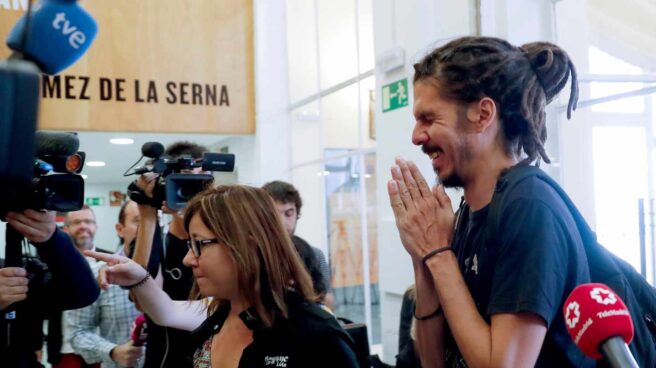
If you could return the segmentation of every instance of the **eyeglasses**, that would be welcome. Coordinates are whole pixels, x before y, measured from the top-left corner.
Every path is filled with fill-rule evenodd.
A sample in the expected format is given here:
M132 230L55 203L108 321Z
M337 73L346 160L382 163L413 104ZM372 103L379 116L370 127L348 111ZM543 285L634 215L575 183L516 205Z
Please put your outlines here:
M91 219L77 219L70 221L70 225L79 225L83 223L87 225L92 225L96 224L95 220Z
M190 250L191 250L195 257L200 257L201 253L201 248L207 245L215 243L219 243L219 239L215 238L211 239L207 239L197 240L193 239L187 240L187 245Z

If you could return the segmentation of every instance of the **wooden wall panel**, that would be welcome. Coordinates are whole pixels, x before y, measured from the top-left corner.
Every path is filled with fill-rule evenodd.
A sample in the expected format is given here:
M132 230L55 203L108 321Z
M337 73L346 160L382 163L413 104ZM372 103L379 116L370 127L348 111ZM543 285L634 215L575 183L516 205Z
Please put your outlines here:
M88 53L75 64L60 75L58 89L56 79L49 77L47 81L54 90L43 88L39 128L61 130L206 133L225 134L253 134L255 129L253 18L252 0L87 0L81 3L95 18L99 27L99 33ZM0 36L3 40L23 12L6 8L15 0L0 0ZM10 53L6 47L0 47L0 57L5 57ZM117 95L117 85L123 89L122 95ZM68 99L65 92L67 84L70 86ZM81 95L86 84L86 94Z

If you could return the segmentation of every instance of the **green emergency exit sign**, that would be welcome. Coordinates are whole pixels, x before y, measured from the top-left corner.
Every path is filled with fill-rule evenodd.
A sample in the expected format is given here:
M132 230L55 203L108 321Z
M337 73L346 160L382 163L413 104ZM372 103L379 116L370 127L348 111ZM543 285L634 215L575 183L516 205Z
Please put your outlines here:
M105 201L104 197L86 197L85 200L85 204L89 206L103 206Z
M408 105L408 88L407 79L404 79L388 84L382 87L382 102L383 112L386 112L400 108Z

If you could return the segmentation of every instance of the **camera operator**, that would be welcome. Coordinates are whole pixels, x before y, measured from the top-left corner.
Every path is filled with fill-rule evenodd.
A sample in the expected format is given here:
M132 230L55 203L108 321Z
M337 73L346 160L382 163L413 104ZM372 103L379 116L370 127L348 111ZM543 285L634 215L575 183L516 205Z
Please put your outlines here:
M138 230L136 244L132 257L134 261L148 269L152 276L169 296L174 300L188 300L193 283L193 274L190 268L184 265L182 261L188 250L186 242L189 237L184 227L183 217L181 212L171 210L164 204L161 209L165 214L170 214L172 218L163 245L157 215L158 209L149 204L139 204L140 225ZM171 348L184 344L188 332L156 325L149 318L148 323L148 334L146 356L144 367L184 367L191 366L180 349ZM208 150L204 147L191 142L175 142L167 147L166 154L172 161L185 156L200 160ZM154 190L159 174L148 173L140 176L136 183L139 188L147 197L152 198ZM202 173L201 168L190 170L182 171L183 174L193 174Z
M46 265L51 275L48 287L35 291L32 287L39 277L31 275L25 268L17 267L0 268L0 311L2 315L0 319L0 355L3 360L3 365L14 367L32 367L39 366L36 353L43 346L42 321L52 313L59 311L84 307L94 302L100 293L87 261L75 248L69 236L57 228L55 222L55 213L51 211L44 212L28 209L21 212L9 212L6 217L7 224L29 240L36 248L39 260ZM6 313L9 306L17 308L14 319L13 312ZM8 348L7 335L11 336L11 348ZM8 330L8 320L11 320L11 331Z

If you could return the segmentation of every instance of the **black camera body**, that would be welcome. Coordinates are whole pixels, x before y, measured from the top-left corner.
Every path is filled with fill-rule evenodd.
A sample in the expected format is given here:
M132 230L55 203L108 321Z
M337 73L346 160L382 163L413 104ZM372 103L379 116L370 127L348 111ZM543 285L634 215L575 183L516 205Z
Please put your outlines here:
M66 212L78 210L82 208L84 201L84 181L80 174L85 158L84 152L78 152L79 142L76 133L59 133L38 131L35 135L35 156L32 167L32 178L28 181L22 181L20 185L14 185L0 184L6 200L0 203L0 215L4 216L9 211L19 212L26 209L47 210ZM11 173L7 174L1 173L0 178L11 177Z
M142 155L152 158L146 166L136 169L132 174L143 174L149 172L154 172L160 175L153 191L153 199L148 201L154 208L160 208L165 200L170 209L177 211L183 209L191 198L214 183L214 177L210 172L230 172L234 170L235 154L213 153L205 153L202 158L197 159L184 155L175 159L171 159L163 157L164 148L159 142L147 142L142 147ZM144 198L140 198L141 194L134 190L135 185L131 185L128 190L131 198L140 204ZM195 173L199 169L204 173Z

